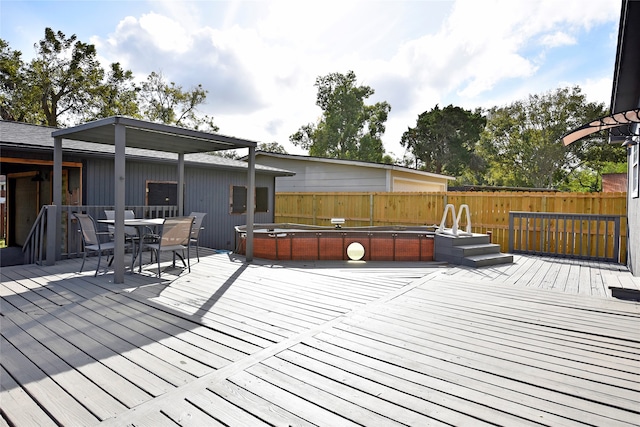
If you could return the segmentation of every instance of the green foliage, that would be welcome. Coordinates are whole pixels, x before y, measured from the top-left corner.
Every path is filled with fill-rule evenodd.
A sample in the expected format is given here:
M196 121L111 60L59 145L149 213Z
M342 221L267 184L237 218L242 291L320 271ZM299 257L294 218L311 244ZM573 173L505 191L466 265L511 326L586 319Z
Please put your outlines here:
M119 63L112 63L105 83L99 87L100 96L95 101L95 106L94 111L90 111L83 120L88 121L118 115L126 116L136 118L141 118L140 109L138 102L138 94L140 90L135 84L133 73L129 70L123 70Z
M108 73L98 64L95 46L78 41L76 35L69 36L46 27L44 38L35 45L37 55L28 65L22 61L21 52L12 50L6 41L0 39L0 112L3 120L20 121L57 127L117 115L121 115L199 130L214 132L219 130L210 116L197 114L197 107L205 103L207 91L200 85L190 90L185 90L173 82L167 83L160 73L152 72L140 87L136 85L131 71L122 69L119 63L110 64Z
M290 141L295 145L309 150L309 155L321 157L379 162L383 160L384 150L381 138L385 130L385 125L391 106L386 102L380 102L373 105L365 105L364 100L374 94L374 90L368 86L357 86L356 77L352 70L346 74L334 73L316 78L315 85L318 89L316 103L323 111L322 117L316 125L308 124L301 127L297 132L290 136Z
M597 173L607 161L620 161L624 156L624 151L617 146L607 145L604 134L595 134L567 147L563 146L559 140L565 133L583 124L605 115L606 111L604 104L587 102L579 87L561 89L540 95L530 95L527 100L517 101L505 107L494 107L487 112L487 124L475 151L488 163L484 175L476 177L476 184L545 188L554 188L567 181L574 171L589 170Z
M259 143L257 149L260 151L281 154L288 154L284 147L278 143L276 142L272 142L270 143Z
M472 150L480 135L485 125L485 119L479 111L473 112L450 105L441 110L437 104L432 110L424 112L418 116L416 126L407 130L403 135L400 143L409 149L419 164L421 169L439 174L460 175L467 167L471 170L478 169L482 163L480 159L475 156Z
M35 96L33 91L28 90L28 83L25 78L25 65L21 57L22 53L11 49L6 41L0 39L0 116L3 120L36 123L44 122L44 117L38 114L38 101Z
M213 123L213 118L206 115L202 117L197 115L197 107L206 100L207 92L200 84L195 88L186 91L174 82L167 82L161 73L152 72L141 86L139 95L141 103L142 116L149 121L156 122L204 131L215 132L220 129Z
M597 192L602 191L602 175L609 173L627 173L627 166L626 162L615 162L605 161L600 164L599 170L592 168L579 168L574 170L558 185L558 189L562 191L579 192Z
M97 59L95 46L78 41L75 34L67 38L61 31L55 32L50 28L45 28L45 38L36 45L37 56L28 66L26 70L26 79L29 83L29 88L34 91L33 95L39 100L41 113L45 116L45 123L50 126L64 125L64 118L83 114L87 107L93 105L94 100L99 96L99 91L104 72Z

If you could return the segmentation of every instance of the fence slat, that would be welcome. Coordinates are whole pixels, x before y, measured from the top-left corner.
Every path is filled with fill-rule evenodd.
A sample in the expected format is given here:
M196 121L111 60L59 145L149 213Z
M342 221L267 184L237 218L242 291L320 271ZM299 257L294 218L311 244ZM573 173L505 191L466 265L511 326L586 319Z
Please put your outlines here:
M591 220L584 219L586 232L569 238L574 231L554 218L540 217L531 225L530 233L509 233L509 212L516 211L614 215L626 217L626 193L570 193L548 192L445 192L423 193L364 193L276 193L275 222L317 225L329 225L332 217L345 218L346 226L397 225L406 225L410 226L439 224L446 204L451 203L458 209L463 202L468 205L471 213L472 229L474 233L492 232L492 242L500 244L502 252L509 252L509 236L522 242L526 237L531 241L539 241L540 250L559 252L568 250L570 246L586 246L589 253L598 241L592 232ZM626 221L620 221L620 260L626 260ZM546 232L544 238L539 237ZM579 244L581 236L583 244Z

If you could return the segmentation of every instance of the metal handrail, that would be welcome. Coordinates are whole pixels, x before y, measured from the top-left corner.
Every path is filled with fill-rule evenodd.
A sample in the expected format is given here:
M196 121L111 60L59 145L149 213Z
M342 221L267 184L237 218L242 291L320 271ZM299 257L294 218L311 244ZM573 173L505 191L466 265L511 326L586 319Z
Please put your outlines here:
M468 236L472 235L471 226L471 219L468 204L461 204L457 216L455 213L455 206L452 204L446 204L439 227L436 229L436 233L453 235L454 236ZM466 224L465 231L460 231L459 226L462 215L466 210ZM449 210L451 213L453 223L451 228L446 228L446 222Z

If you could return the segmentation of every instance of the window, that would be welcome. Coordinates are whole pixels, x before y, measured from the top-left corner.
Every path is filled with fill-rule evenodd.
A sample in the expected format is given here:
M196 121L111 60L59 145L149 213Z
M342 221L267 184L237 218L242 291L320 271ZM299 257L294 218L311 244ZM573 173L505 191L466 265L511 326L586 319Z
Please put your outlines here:
M269 201L268 196L268 187L257 187L256 190L255 204L256 204L255 212L268 212Z
M230 213L235 214L241 214L246 212L247 188L244 186L231 186L230 205ZM268 188L266 187L257 187L255 190L255 212L268 212L269 201Z
M231 193L231 213L234 214L245 213L246 211L247 191L246 187L242 186L232 186Z
M177 205L177 182L159 182L147 181L147 205L152 206Z

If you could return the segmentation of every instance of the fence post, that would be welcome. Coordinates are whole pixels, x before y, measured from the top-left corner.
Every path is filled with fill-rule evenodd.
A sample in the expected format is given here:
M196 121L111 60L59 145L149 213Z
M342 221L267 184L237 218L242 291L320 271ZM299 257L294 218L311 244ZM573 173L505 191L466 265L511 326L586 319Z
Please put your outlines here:
M513 212L509 212L509 230L508 228L509 236L509 250L508 248L509 253L513 253L514 247L514 214Z
M616 261L616 262L620 263L622 261L620 258L620 218L619 216L614 218L614 249L613 256Z
M374 224L374 220L373 216L374 210L374 197L373 193L370 193L369 197L370 201L370 207L369 211L370 219L370 226L373 226Z
M316 194L313 194L312 199L312 207L313 213L312 211L313 219L313 225L317 225L317 201Z

